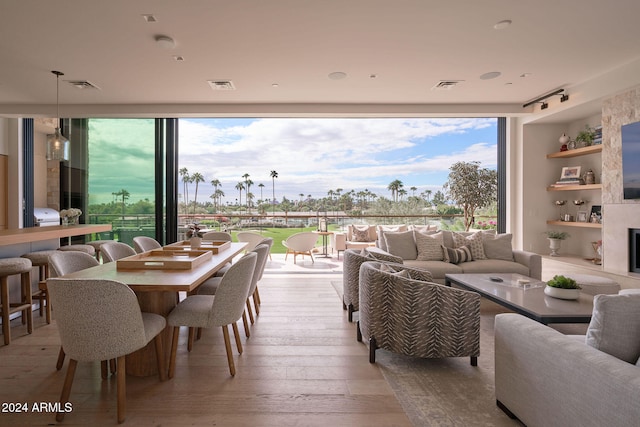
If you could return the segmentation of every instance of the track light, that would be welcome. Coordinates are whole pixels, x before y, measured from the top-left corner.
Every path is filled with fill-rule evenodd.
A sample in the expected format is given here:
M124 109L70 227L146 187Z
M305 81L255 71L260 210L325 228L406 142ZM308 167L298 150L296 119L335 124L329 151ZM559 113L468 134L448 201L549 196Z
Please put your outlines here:
M568 94L562 94L564 91L564 89L559 89L552 92L532 100L524 104L523 107L524 108L537 103L542 103L541 109L546 109L548 106L548 102L542 102L553 96L557 95L561 95L561 103L569 99Z
M542 102L541 105L541 110L547 109L548 107L548 103L546 102Z

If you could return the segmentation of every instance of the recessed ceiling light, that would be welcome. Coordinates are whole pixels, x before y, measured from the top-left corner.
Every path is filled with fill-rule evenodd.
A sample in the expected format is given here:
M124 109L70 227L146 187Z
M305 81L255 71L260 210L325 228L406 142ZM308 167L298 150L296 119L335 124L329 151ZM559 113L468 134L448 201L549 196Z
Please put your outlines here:
M335 80L339 80L343 79L347 77L347 74L343 72L333 72L328 75L329 79Z
M370 79L375 79L377 78L377 74L370 74Z
M525 78L530 76L533 74L531 73L524 73L520 75L521 78Z
M272 83L272 87L274 88L278 88L279 86L279 84L277 83Z
M176 62L181 62L185 61L185 58L182 56L178 55L174 55L173 58Z
M505 83L505 85L511 85L514 83L510 82L506 82L508 83Z
M493 71L495 72L488 72L480 76L480 79L483 80L487 80L494 79L500 76L501 74L501 72Z
M157 35L156 37L155 35L155 40L158 45L164 49L172 49L174 48L176 44L174 40L170 37L165 35Z
M510 20L504 20L497 22L493 27L494 29L499 30L504 29L508 27L512 24L512 21Z

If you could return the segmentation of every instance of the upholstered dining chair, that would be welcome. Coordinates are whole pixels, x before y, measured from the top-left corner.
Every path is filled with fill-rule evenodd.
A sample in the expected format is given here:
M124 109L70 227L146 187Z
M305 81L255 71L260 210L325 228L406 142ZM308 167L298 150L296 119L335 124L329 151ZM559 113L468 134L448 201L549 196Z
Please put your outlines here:
M257 244L267 244L269 247L269 252L268 254L269 260L272 260L271 251L271 249L274 243L274 239L271 237L266 237L268 238L264 238ZM260 305L261 303L259 291L257 287L254 294L256 298L257 304ZM265 263L265 269L266 267L266 261ZM264 273L264 268L263 271Z
M315 262L312 253L312 251L315 247L318 237L318 235L312 232L299 232L290 236L281 242L287 249L285 257L285 262L291 252L294 256L294 262L295 264L297 255L310 255L312 262Z
M179 303L170 313L167 318L168 324L173 327L173 334L169 370L169 378L173 377L175 370L175 363L180 327L189 326L189 339L193 341L194 328L208 328L221 326L223 334L230 373L233 377L236 371L229 336L228 325L232 325L238 351L242 354L242 348L238 330L237 323L243 313L258 255L252 252L245 255L232 265L222 279L214 295L191 295Z
M226 232L218 231L211 231L203 234L202 238L203 240L218 241L232 241L232 237L230 233Z
M119 242L108 242L101 245L101 250L103 262L107 263L115 261L129 256L136 255L136 251L130 246L125 243Z
M269 249L269 247L265 244L260 244L248 253L256 253L257 257L250 288L246 300L246 310L242 315L243 322L245 330L245 336L250 337L249 326L245 312L248 313L251 324L255 323L255 319L251 308L250 299L253 298L256 317L259 313L259 308L256 302L255 292L257 288L257 283L262 277ZM210 278L198 287L197 293L200 295L215 295L217 289L221 282L223 276Z
M100 264L96 258L86 253L74 251L66 252L60 251L49 255L49 268L51 277L61 277L68 274L96 266ZM57 370L61 370L65 359L65 352L63 347L61 346L56 366ZM103 361L102 368L102 377L106 378L108 373L107 368L106 361ZM44 281L46 291L48 295L48 285Z
M245 231L246 232L238 232L236 235L237 240L240 242L246 242L247 244L246 249L245 247L245 252L250 252L264 239L262 235L258 233Z
M145 346L154 339L159 373L162 382L166 379L163 345L161 333L166 325L165 317L155 314L141 312L137 298L134 293L126 284L112 280L98 279L75 279L53 278L48 280L48 286L52 301L56 309L56 321L62 345L70 359L60 399L61 407L68 403L76 368L78 362L106 360L116 358L118 362L117 383L117 423L124 422L126 409L126 369L125 356ZM63 421L64 412L57 412L56 421Z
M162 248L162 245L156 240L150 237L146 236L137 236L133 238L134 248L137 253L141 253L156 249Z

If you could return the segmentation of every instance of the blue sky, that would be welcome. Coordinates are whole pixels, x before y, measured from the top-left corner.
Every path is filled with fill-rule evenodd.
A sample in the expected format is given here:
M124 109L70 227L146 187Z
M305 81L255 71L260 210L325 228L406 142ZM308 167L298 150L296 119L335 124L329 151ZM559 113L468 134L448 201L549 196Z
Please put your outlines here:
M242 176L247 172L254 183L252 190L257 200L260 196L259 182L264 184L264 199L270 198L272 189L271 169L279 173L275 183L276 199L298 199L300 193L318 198L326 196L328 191L339 188L360 191L366 189L382 196L390 197L387 185L396 178L404 182L404 188L411 194L410 187L417 187L416 195L425 190L438 191L447 179L450 165L458 161L480 161L483 167L495 169L497 161L496 147L497 123L496 118L438 119L312 119L304 118L288 119L265 118L261 119L181 119L179 124L180 140L180 168L186 167L189 173L200 172L206 180L200 184L198 200L205 200L213 191L210 180L219 179L227 201L234 203L239 194L234 185L243 180Z
M214 190L210 183L214 178L220 180L226 196L224 202L234 203L239 194L235 186L246 172L254 183L252 191L257 201L261 196L258 184L264 183L263 198L270 199L272 189L271 170L278 171L275 187L277 201L284 196L297 201L300 193L318 198L326 196L329 190L361 191L366 189L376 194L390 198L387 184L396 179L401 180L410 195L412 186L417 187L416 195L428 189L435 193L446 182L450 166L457 161L479 161L483 167L495 168L497 160L496 147L497 122L495 118L417 119L398 118L372 119L353 118L335 119L294 118L220 119L179 119L179 167L188 169L189 175L199 171L206 180L199 185L198 201L207 201ZM114 193L124 188L131 194L129 202L145 199L154 200L153 177L154 119L91 119L89 131L90 149L89 181L90 203L111 202ZM190 185L189 196L193 199L195 185ZM181 181L178 188L181 193L183 186Z

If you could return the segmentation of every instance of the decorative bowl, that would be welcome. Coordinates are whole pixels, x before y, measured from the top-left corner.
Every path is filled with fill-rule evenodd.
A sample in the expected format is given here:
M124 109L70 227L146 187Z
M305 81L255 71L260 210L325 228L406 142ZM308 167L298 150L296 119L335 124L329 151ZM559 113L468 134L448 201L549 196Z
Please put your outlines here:
M575 300L579 298L580 293L580 289L569 289L553 287L546 285L544 291L544 293L549 296L555 298L567 300Z

